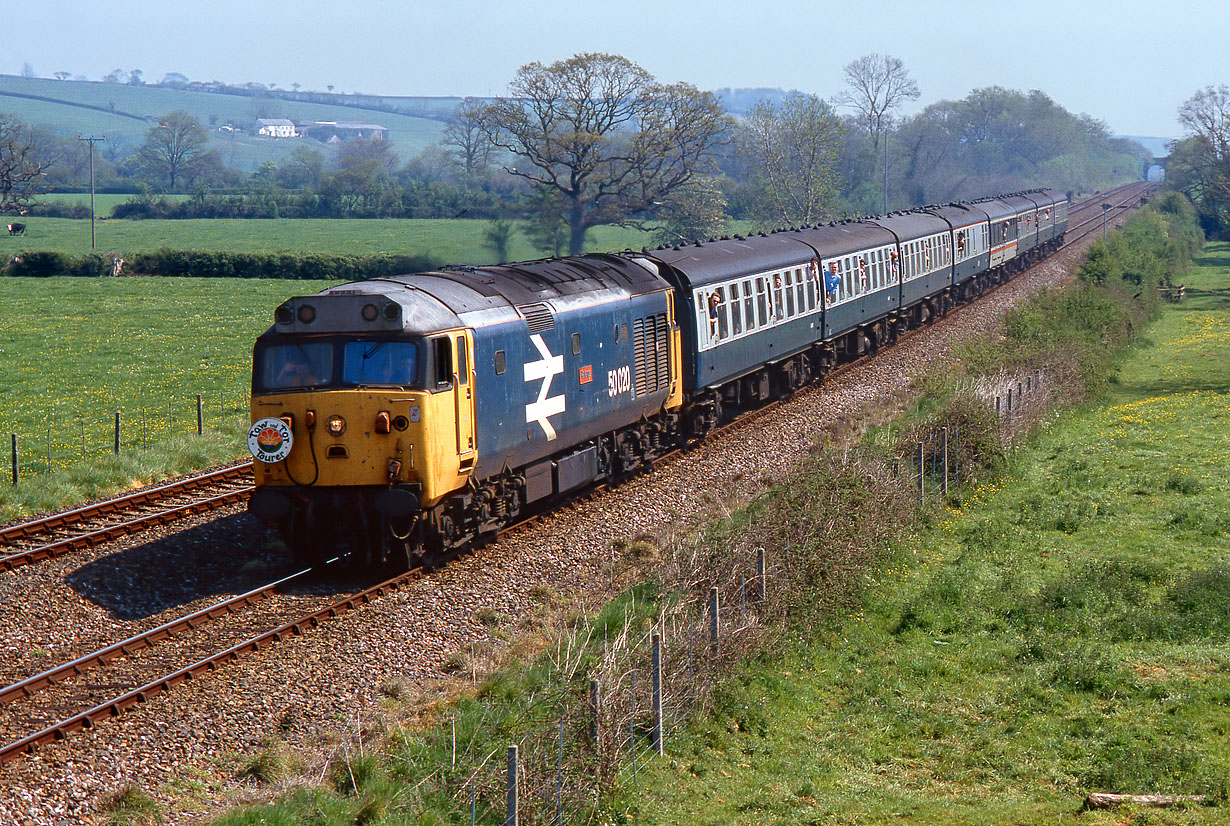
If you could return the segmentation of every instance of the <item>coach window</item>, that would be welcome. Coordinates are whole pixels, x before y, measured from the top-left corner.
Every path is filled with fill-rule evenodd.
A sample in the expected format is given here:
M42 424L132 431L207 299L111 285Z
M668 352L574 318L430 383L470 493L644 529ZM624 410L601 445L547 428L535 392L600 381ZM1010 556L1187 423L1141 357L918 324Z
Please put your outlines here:
M746 279L743 283L744 307L744 315L747 328L750 330L754 328L756 323L754 309L754 300L751 281Z
M732 325L732 335L738 335L742 333L742 321L741 306L738 281L729 285L730 297L730 309Z
M768 318L767 311L767 304L765 290L765 281L763 277L757 277L755 282L756 286L757 318L759 327L764 327L767 323Z
M787 318L791 318L795 316L796 312L794 296L795 292L793 288L793 273L789 270L785 270L784 277L785 313Z
M435 390L449 389L452 385L452 350L450 338L445 337L432 339L433 356Z
M716 319L716 334L719 339L729 337L729 318L723 287L716 287L710 299L711 319Z
M580 355L581 351L581 337L579 332L573 332L571 338L572 354L575 356Z

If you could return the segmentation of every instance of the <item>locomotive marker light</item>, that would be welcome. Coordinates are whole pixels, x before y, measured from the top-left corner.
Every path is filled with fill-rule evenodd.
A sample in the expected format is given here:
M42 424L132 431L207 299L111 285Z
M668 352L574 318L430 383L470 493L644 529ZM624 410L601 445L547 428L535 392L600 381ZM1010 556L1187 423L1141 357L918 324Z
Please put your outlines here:
M290 427L279 418L267 417L255 422L249 430L247 442L249 450L255 459L267 464L272 464L285 460L290 454L293 444L293 438Z
M334 413L327 421L326 428L330 435L339 436L345 432L346 428L346 423L344 418L340 415Z

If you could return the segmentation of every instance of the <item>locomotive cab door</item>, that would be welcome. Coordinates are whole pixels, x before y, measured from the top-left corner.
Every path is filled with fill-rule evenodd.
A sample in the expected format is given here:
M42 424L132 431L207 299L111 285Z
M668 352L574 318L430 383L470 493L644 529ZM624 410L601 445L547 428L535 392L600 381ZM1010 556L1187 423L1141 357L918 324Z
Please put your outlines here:
M473 354L473 338L470 330L463 330L451 335L455 342L454 377L454 389L456 416L457 453L459 458L459 472L463 474L468 473L473 469L477 456L476 446Z

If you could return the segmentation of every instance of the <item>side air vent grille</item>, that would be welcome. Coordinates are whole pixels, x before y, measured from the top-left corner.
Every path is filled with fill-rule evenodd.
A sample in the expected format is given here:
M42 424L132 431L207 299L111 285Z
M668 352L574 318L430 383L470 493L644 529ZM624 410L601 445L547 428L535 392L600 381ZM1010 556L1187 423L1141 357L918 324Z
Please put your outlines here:
M634 359L634 388L636 397L652 394L667 388L669 384L669 325L665 314L658 315L634 320L633 329Z
M517 308L518 312L526 319L529 332L534 333L549 330L554 328L553 314L547 305L540 303L520 305Z

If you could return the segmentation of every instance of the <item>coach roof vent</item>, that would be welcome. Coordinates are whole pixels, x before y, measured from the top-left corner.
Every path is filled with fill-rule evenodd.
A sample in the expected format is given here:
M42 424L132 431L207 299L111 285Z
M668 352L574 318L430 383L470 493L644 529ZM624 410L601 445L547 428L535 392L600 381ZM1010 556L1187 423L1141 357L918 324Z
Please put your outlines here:
M515 307L526 321L530 333L534 333L553 329L554 323L552 311L546 304L535 303L519 305Z

